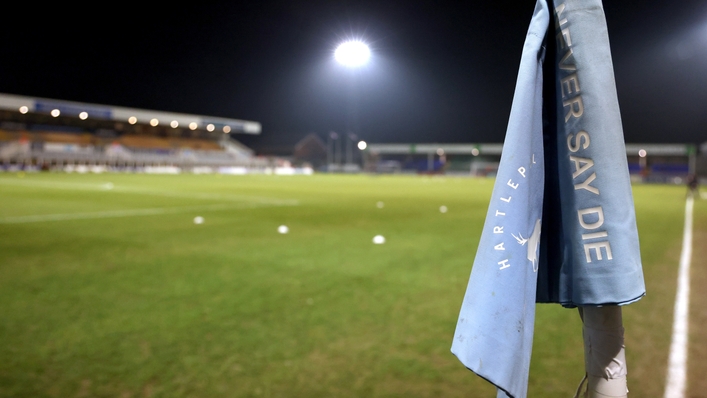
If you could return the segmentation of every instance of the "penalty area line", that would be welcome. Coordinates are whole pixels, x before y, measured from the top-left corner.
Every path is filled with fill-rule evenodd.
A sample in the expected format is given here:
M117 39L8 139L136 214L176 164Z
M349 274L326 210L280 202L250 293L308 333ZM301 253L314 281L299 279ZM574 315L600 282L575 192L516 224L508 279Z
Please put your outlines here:
M682 250L680 260L676 298L674 309L674 318L668 365L668 371L664 398L685 398L687 371L687 355L688 341L690 277L689 273L692 250L693 211L694 203L693 197L689 196L686 201L685 212L685 219Z

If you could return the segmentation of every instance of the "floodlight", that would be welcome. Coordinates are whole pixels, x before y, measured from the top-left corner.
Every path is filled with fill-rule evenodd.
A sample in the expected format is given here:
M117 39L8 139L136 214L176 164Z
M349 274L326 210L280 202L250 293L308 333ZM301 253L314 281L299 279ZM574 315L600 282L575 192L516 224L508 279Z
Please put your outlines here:
M367 143L364 141L359 141L358 144L358 148L361 150L365 150L367 146Z
M54 117L58 117L60 114L61 113L59 109L54 109L49 113Z
M337 61L342 64L349 67L357 67L366 63L370 57L370 49L366 44L361 41L355 40L351 40L343 43L338 46L335 51L334 56Z
M640 149L638 152L639 157L644 158L642 157L646 157L647 153L645 149Z
M84 111L79 114L79 118L82 120L86 120L88 117L88 113Z
M137 118L134 116L130 116L128 120L128 122L132 125L137 123Z
M159 124L159 120L155 118L154 118L150 120L149 124L154 127L158 126Z
M174 120L170 122L170 126L173 128L177 128L179 125L178 121L176 120Z
M27 106L21 106L19 109L20 113L24 114L28 113L29 109Z

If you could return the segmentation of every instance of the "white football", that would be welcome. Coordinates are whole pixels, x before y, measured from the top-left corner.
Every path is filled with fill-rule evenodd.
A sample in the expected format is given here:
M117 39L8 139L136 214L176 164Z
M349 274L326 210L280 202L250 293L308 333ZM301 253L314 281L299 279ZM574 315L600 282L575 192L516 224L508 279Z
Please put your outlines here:
M376 235L373 239L373 243L376 244L381 244L385 243L385 238L381 235Z

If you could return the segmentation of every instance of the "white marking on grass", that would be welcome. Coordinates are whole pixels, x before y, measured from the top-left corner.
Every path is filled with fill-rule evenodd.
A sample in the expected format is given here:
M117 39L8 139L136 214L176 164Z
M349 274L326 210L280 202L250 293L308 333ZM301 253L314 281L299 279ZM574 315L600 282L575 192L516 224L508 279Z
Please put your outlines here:
M74 190L103 191L103 192L137 194L193 199L244 202L252 202L260 204L277 205L299 205L298 201L294 199L281 199L268 197L244 195L232 194L223 194L190 192L170 191L128 186L116 185L112 183L72 183L49 181L19 180L0 179L0 184L26 186L41 188L55 189Z
M689 274L692 246L692 226L694 199L690 196L686 200L683 242L678 275L678 284L674 309L674 318L670 350L666 388L663 398L681 398L685 397L686 383L688 332L688 318L690 285Z
M174 214L198 211L213 211L244 208L250 208L263 207L263 204L252 203L234 204L218 204L193 206L152 208L100 211L96 212L74 213L44 214L9 217L0 218L0 224L20 224L27 223L93 219L112 218Z

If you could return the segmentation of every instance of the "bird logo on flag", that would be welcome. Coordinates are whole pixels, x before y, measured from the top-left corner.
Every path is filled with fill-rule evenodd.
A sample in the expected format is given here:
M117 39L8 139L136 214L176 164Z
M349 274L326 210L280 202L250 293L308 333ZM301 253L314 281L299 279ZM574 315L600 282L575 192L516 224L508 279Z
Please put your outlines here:
M529 238L523 238L522 234L519 233L518 236L511 234L517 241L522 247L528 242L527 253L527 259L532 262L534 272L538 272L538 249L540 241L541 221L542 220L538 219L535 224L534 230Z

